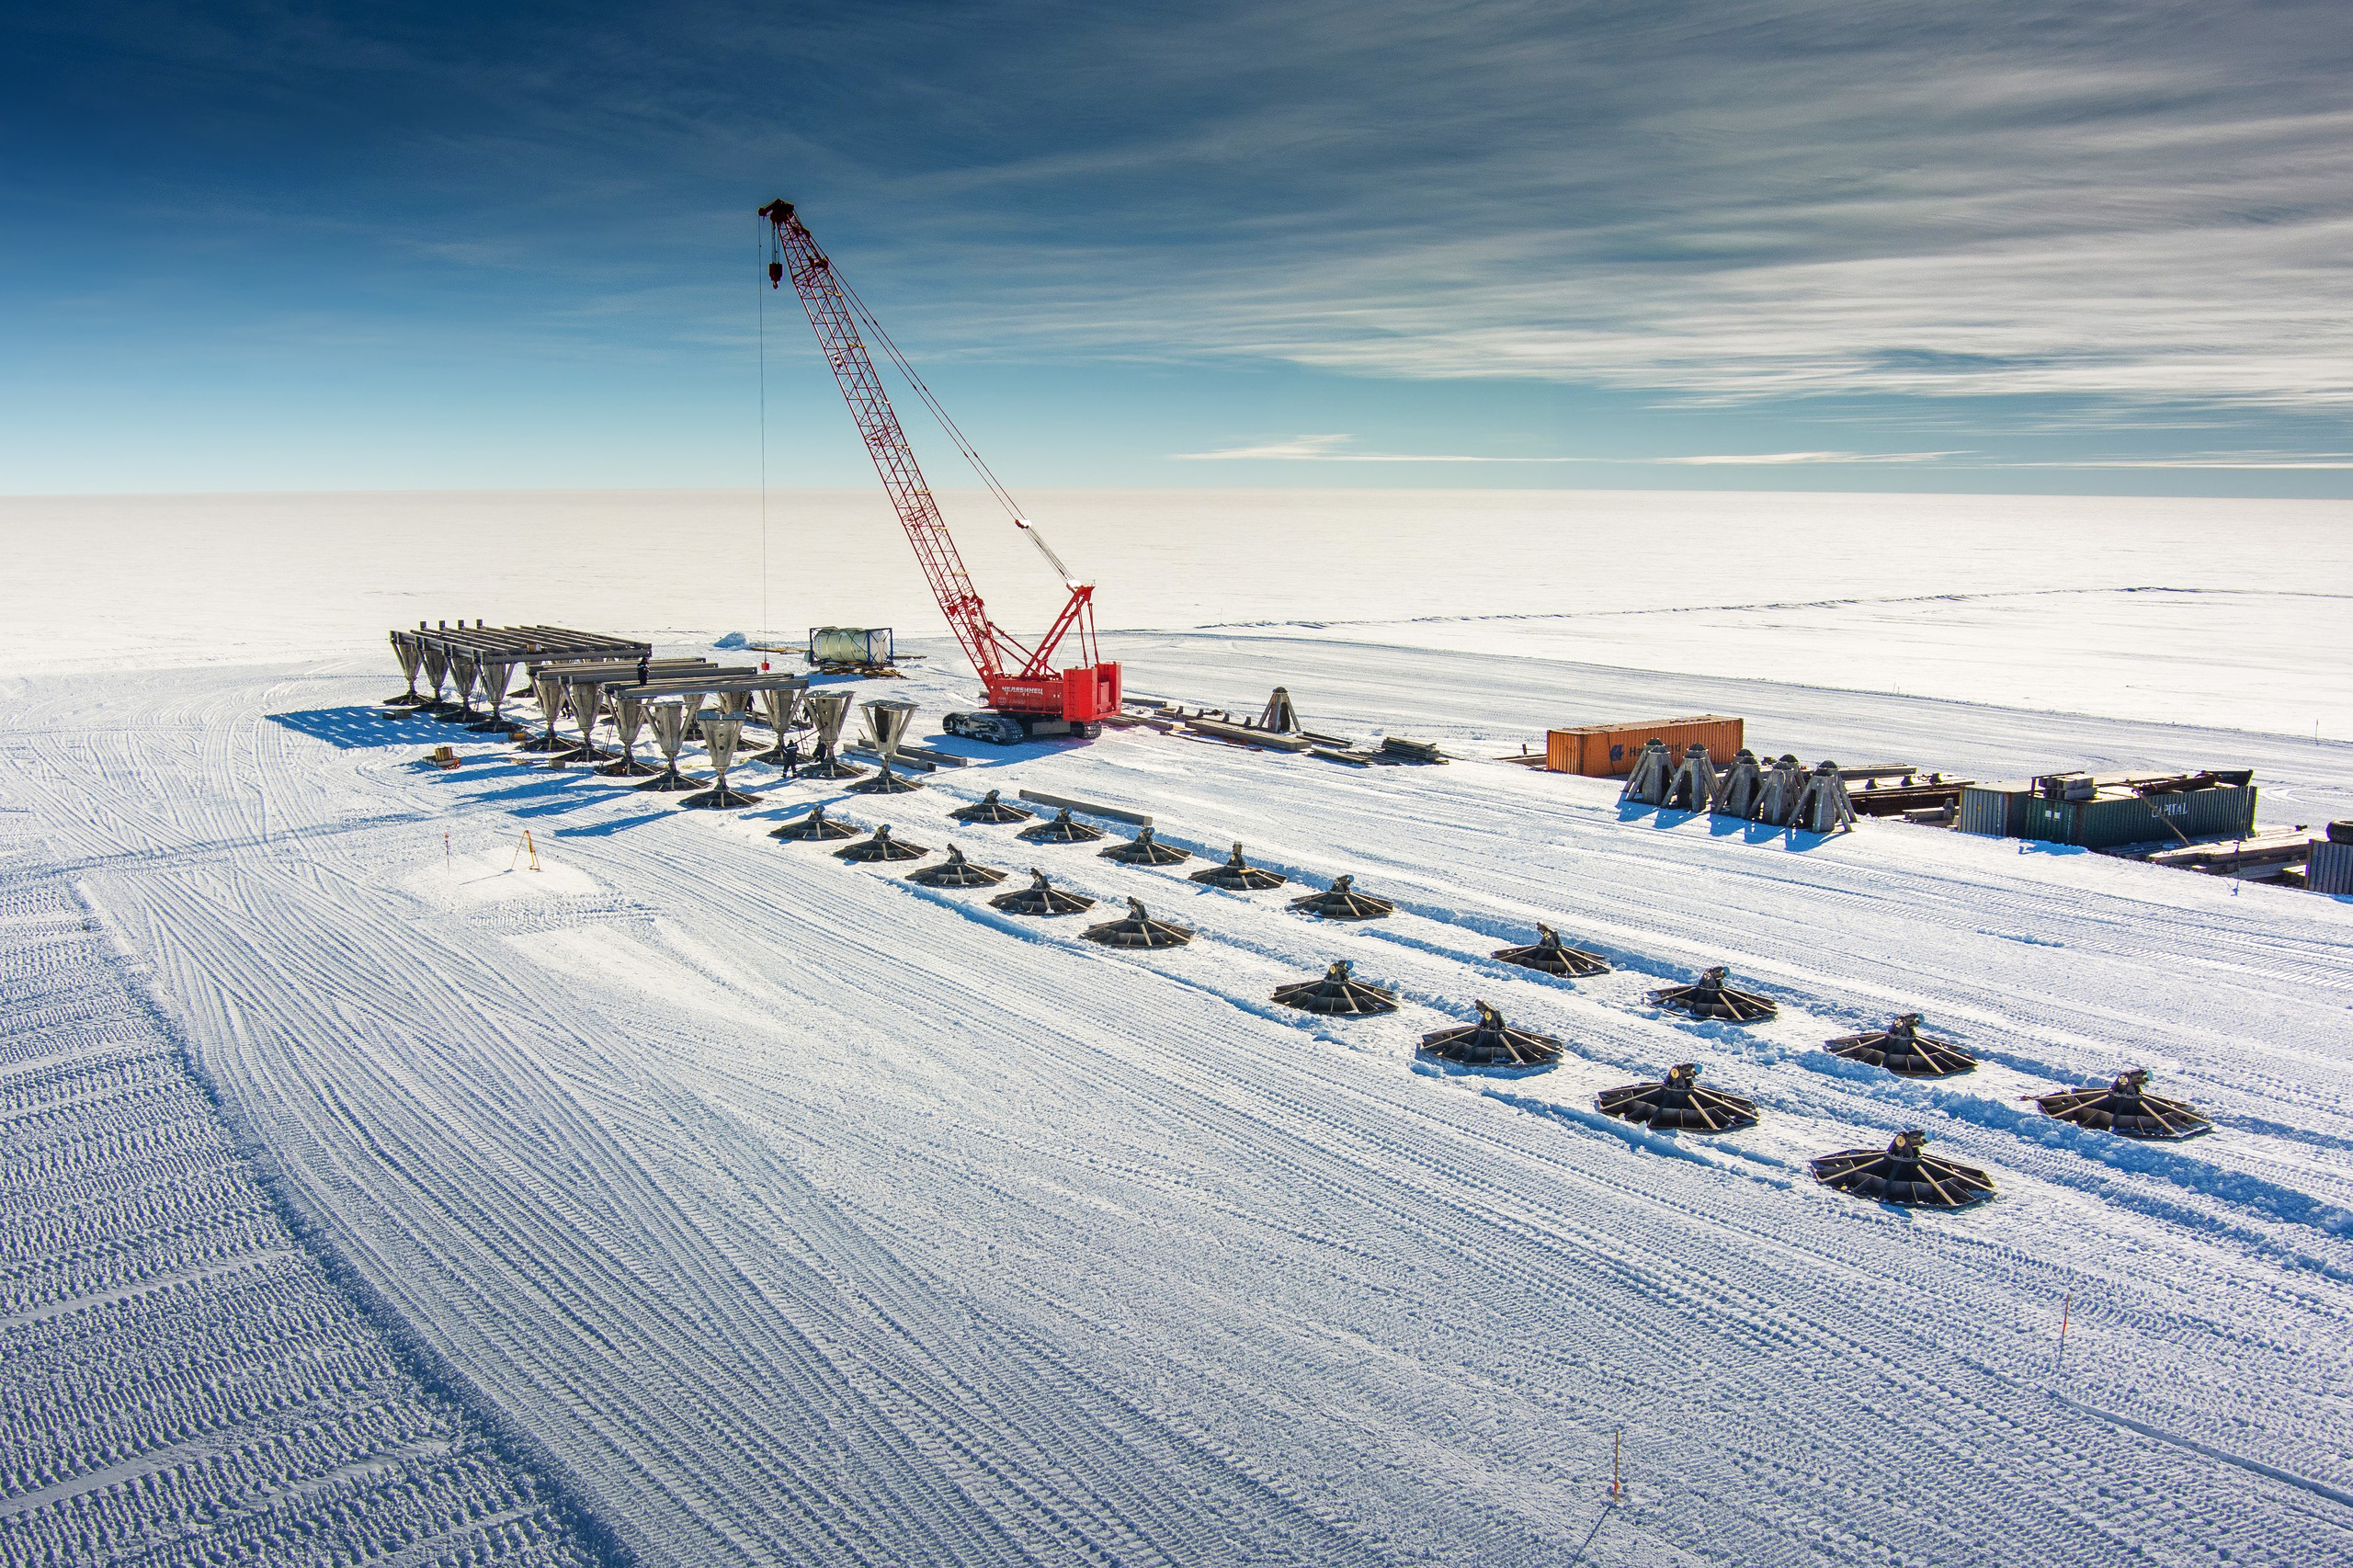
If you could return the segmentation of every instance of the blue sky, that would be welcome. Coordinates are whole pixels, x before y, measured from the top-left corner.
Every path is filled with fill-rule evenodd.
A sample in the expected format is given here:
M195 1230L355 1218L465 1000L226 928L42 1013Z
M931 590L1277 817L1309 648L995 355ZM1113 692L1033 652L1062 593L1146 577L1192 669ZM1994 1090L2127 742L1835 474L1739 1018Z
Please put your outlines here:
M759 203L788 196L1013 485L1474 485L2353 495L2353 9L2338 5L1382 3L930 4L464 7L419 5L11 6L0 62L0 492L733 485L756 480L762 307L772 483L859 485L871 479L790 293L761 294ZM964 484L944 445L909 419L938 483Z

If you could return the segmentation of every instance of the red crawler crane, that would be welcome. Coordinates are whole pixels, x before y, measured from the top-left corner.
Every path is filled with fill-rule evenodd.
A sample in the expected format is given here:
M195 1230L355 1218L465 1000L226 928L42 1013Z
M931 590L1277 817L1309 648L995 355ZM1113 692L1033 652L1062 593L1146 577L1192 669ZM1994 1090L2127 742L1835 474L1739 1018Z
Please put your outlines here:
M983 684L990 713L948 715L949 732L1007 743L1036 733L1097 733L1101 719L1119 712L1121 698L1120 665L1098 660L1092 617L1093 585L1076 581L1028 520L851 289L841 279L789 203L779 199L759 210L775 230L768 280L777 288L788 273L941 609ZM990 620L885 392L858 326L864 323L1003 505L1062 578L1071 594L1058 619L1034 647L1024 644ZM1074 631L1081 664L1056 670L1055 652Z

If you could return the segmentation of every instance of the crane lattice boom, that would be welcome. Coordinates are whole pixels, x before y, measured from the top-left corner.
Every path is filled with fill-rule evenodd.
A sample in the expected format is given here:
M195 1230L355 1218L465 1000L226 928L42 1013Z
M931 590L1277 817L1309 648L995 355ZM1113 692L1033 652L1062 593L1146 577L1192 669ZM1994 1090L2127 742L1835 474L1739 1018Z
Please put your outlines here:
M769 267L772 287L789 275L873 462L943 613L984 685L990 706L1030 719L1057 718L1086 724L1119 710L1120 666L1097 661L1093 646L1092 585L1066 581L1071 596L1053 625L1033 648L1007 634L989 619L898 418L859 330L860 309L790 204L779 200L760 210L774 224L779 257ZM1063 640L1075 630L1084 664L1057 672L1052 662ZM1040 539L1034 540L1050 562L1060 562Z

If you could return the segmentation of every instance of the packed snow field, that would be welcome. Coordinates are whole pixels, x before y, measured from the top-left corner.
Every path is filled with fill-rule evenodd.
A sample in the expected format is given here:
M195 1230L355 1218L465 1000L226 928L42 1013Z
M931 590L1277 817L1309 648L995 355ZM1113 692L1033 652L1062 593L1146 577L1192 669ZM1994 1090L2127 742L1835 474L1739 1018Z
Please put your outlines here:
M91 1074L47 1114L97 1118L160 1028L183 1040L314 1237L465 1408L436 1429L514 1432L506 1497L554 1491L644 1562L1942 1563L2311 1563L2353 1553L2353 1077L2346 1057L2353 909L2329 899L1879 822L1826 841L1618 806L1613 786L1492 763L1570 703L1748 711L1767 744L1943 756L1994 772L2031 758L2242 755L2319 815L2353 801L2347 747L1513 659L1226 633L1123 639L1137 689L1237 701L1286 676L1320 725L1438 737L1462 761L1364 772L1137 732L997 753L883 801L741 767L757 808L699 813L581 771L532 768L430 721L379 722L390 658L45 676L13 687L5 782L12 909L90 908L110 936L76 960L153 1013L53 1044L10 1009L9 1054ZM1077 939L1086 919L1031 921L764 833L814 802L902 835L1199 927L1187 949L1116 954ZM1043 790L1153 813L1162 839L1210 857L1239 838L1293 886L1233 895L1157 870L948 821L986 788ZM75 1493L131 1530L173 1528L181 1426L157 1420L11 1473L10 1548ZM2002 1196L1961 1215L1886 1210L1818 1187L1804 1161L1915 1126L1996 1177ZM2183 1145L2130 1144L2041 1119L2021 1097L2140 1064L2222 1128ZM1766 1108L1761 1127L1717 1140L1654 1136L1597 1116L1591 1096L1681 1061ZM1569 1043L1560 1067L1525 1075L1436 1070L1412 1048L1478 999ZM1908 1084L1828 1057L1820 1043L1910 1009L1985 1060L1970 1078ZM1387 1018L1324 1020L1271 1005L1271 989L1344 956L1406 1004ZM1750 1028L1680 1021L1644 993L1717 961L1782 1006ZM1542 918L1618 970L1571 983L1493 962ZM1390 920L1335 928L1286 907L1340 871L1400 905ZM938 657L885 693L938 710L970 697ZM106 1370L126 1409L184 1373L131 1361ZM9 1347L8 1398L62 1398ZM1622 1431L1628 1496L1608 1504L1613 1434ZM244 1279L232 1271L175 1287L189 1301ZM420 760L443 741L474 759L447 773ZM551 1521L521 1546L577 1551Z
M27 839L18 812L0 820L0 979L7 1003L0 1052L0 1564L49 1567L124 1562L165 1564L320 1560L560 1566L591 1561L529 1473L503 1462L469 1422L417 1385L384 1340L307 1253L228 1140L222 1123L67 877Z
M2046 710L2353 741L2353 662L2328 655L2353 605L2353 505L2342 501L1564 491L1044 491L1025 502L1066 558L1096 579L1104 625L1126 631L1215 627L1956 699ZM111 660L257 663L372 649L385 624L461 612L500 623L548 619L685 642L769 627L796 638L813 621L945 632L879 489L808 492L653 492L0 497L0 530L14 589L0 626L0 669L20 674ZM994 505L976 494L948 494L961 546L1002 625L1043 626L1060 607L1063 591ZM89 562L92 538L174 593L166 608Z
M681 653L762 619L745 496L295 497L0 502L13 561L0 691L0 1563L262 1561L723 1563L2307 1563L2353 1558L2353 904L1882 822L1826 841L1618 805L1613 786L1496 764L1551 724L1710 710L1745 715L1758 747L2009 778L2056 767L2253 766L2272 824L2353 816L2353 676L2327 652L2353 550L2343 506L1983 498L1260 494L1051 497L1037 513L1105 585L1115 641L1132 691L1253 707L1283 682L1319 728L1439 740L1458 762L1364 772L1138 732L996 752L882 801L741 766L755 809L706 814L373 706L397 687L382 627L458 614L644 631ZM840 495L782 499L769 574L777 621L933 622L887 517ZM1086 916L1033 921L764 834L812 804L1100 900ZM1957 1215L1886 1210L1817 1187L1804 1162L1916 1125L2000 1184L1992 1204ZM1144 812L1196 860L1154 870L948 820L987 788L1037 789ZM2132 1065L2216 1119L2213 1136L2152 1147L2050 1122L2024 1096ZM1595 1113L1593 1095L1684 1061L1765 1108L1760 1127L1713 1140L1648 1135ZM1436 1068L1413 1047L1483 1000L1569 1046L1559 1067L1517 1075ZM1821 1042L1913 1010L1984 1060L1968 1078L1909 1084L1829 1057ZM1719 961L1782 1010L1749 1028L1682 1021L1645 994ZM1343 956L1404 1004L1385 1018L1321 1020L1268 996ZM1200 934L1182 949L1112 953L1077 937L1133 896ZM1617 968L1572 983L1494 962L1543 919ZM1018 543L968 529L974 566L1009 622L1042 620ZM1399 912L1342 928L1287 907L1343 871ZM916 677L861 691L968 706L949 645L915 637ZM1233 895L1185 878L1237 838L1291 885ZM77 564L97 528L143 562L138 579Z

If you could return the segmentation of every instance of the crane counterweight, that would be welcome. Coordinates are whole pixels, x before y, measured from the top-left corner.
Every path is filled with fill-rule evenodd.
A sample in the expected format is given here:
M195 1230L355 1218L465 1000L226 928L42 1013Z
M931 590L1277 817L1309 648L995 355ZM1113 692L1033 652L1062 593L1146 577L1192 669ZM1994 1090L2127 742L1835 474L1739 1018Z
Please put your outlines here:
M1093 585L1077 580L1006 494L813 240L790 203L778 199L758 210L775 231L768 273L772 288L790 277L871 459L942 612L983 683L987 705L1003 719L980 714L964 731L989 739L1018 739L1012 732L1094 733L1101 720L1120 711L1120 667L1097 656L1092 614ZM991 621L887 394L859 328L863 321L1058 575L1070 595L1058 618L1034 645L1025 644ZM1057 668L1056 656L1066 640L1074 640L1078 663Z

